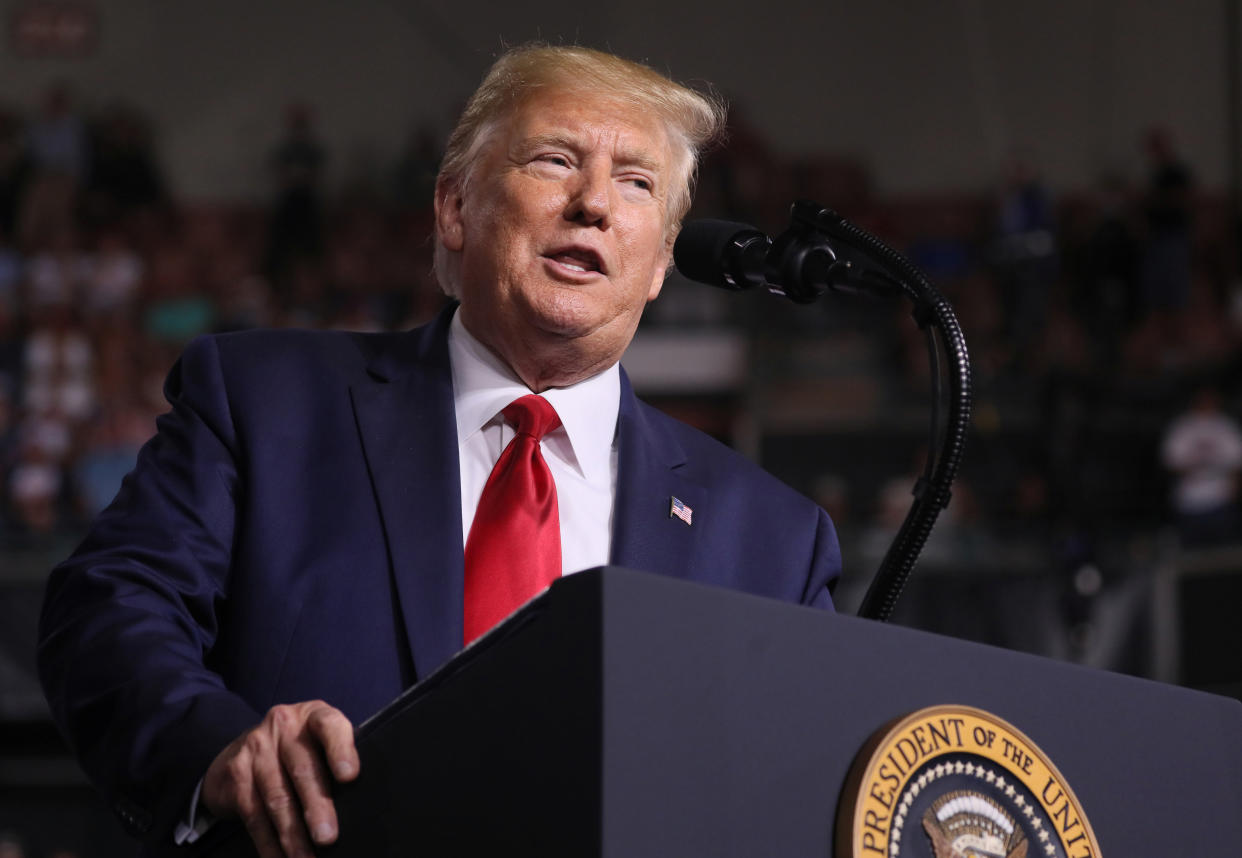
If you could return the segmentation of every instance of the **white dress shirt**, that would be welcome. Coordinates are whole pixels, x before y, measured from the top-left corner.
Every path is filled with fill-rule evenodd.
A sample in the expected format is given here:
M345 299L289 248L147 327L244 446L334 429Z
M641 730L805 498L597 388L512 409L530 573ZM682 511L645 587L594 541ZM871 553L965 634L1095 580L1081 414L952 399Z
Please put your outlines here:
M555 409L563 424L545 436L540 447L556 484L561 533L562 575L609 563L617 459L615 441L620 389L619 368L615 366L568 388L549 389L541 394ZM448 340L454 392L460 467L463 540L465 544L486 479L515 432L499 413L516 398L532 393L506 365L465 329L459 312L452 320Z

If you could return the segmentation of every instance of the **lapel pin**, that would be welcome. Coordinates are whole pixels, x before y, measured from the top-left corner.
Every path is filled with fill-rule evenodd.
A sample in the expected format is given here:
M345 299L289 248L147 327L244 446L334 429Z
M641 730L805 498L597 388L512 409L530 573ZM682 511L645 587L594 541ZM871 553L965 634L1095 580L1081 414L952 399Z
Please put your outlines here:
M675 517L680 519L689 527L692 523L693 509L676 497L670 497L670 501L669 518Z

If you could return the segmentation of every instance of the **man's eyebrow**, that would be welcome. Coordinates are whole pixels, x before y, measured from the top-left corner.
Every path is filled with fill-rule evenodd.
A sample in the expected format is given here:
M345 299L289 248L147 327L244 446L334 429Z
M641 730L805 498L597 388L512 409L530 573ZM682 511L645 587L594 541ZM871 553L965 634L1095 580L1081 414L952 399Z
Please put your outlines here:
M633 167L659 173L661 168L661 161L656 156L644 149L622 149L615 154L614 162L626 167Z
M582 148L582 143L572 135L560 132L549 132L531 136L518 141L514 148L516 152L527 154L544 147L563 148L576 151Z
M513 151L519 155L527 156L539 149L546 147L579 152L589 147L590 144L571 133L554 131L532 135L517 142ZM637 168L659 173L662 161L655 155L642 148L623 148L617 152L614 161L618 165Z

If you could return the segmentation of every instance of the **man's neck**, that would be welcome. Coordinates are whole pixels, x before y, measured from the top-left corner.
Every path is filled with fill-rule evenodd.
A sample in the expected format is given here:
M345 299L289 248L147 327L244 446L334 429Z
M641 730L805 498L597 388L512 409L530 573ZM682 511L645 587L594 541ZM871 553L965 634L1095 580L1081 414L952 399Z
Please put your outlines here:
M603 372L618 362L614 355L598 356L585 354L579 339L534 332L502 346L477 335L471 327L468 317L461 314L462 326L473 338L513 372L520 381L534 393L541 393L549 389L569 387Z

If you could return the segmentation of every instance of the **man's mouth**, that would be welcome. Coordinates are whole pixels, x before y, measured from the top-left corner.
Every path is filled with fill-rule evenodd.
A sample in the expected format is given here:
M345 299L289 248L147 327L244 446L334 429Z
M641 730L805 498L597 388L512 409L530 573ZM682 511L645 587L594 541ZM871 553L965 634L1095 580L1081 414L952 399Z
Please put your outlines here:
M556 250L547 254L547 258L572 271L584 273L603 272L602 259L593 251L587 248L573 247Z

